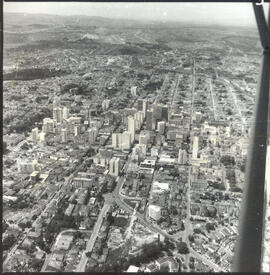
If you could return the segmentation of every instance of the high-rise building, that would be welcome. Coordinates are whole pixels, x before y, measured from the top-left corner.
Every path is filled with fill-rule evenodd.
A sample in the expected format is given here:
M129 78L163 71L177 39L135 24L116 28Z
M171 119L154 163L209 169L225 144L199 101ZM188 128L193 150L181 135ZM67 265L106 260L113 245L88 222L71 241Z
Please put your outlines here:
M131 89L131 94L132 96L136 96L137 94L137 87L135 86L134 85Z
M67 129L61 129L61 141L62 143L66 143L68 138L67 137Z
M63 110L63 119L65 119L65 120L69 118L69 109L66 107L64 107Z
M158 124L157 129L160 135L161 133L163 135L165 131L165 122L163 121L159 121Z
M161 207L156 205L154 205L150 204L148 209L149 211L149 217L157 221L161 218Z
M53 111L53 119L56 120L57 123L62 123L63 119L63 115L62 108L58 107L56 108L54 108Z
M106 100L103 100L102 104L102 108L103 110L107 110L109 108L110 100L108 99L104 99Z
M142 111L144 115L144 117L146 117L146 113L148 108L148 101L144 99L141 99L137 101L137 109L138 111Z
M145 118L146 116L146 115L148 107L148 101L147 100L143 100L142 111L144 115Z
M40 144L44 146L46 143L46 133L42 132L41 132L39 136L40 140L39 138Z
M155 104L153 108L153 117L157 120L161 120L162 116L162 106L159 104Z
M193 159L197 159L198 158L199 142L199 138L198 136L194 136L193 139L193 144L192 157Z
M146 117L146 129L150 131L153 130L153 111L147 110Z
M32 130L32 141L34 142L38 142L39 136L39 132L37 127L33 129Z
M60 106L60 98L58 97L54 97L53 104L53 109L54 109Z
M187 162L187 154L186 150L182 149L179 149L178 159L178 163L181 164L186 164Z
M142 111L143 109L143 99L138 99L137 102L137 109L138 111Z
M55 121L53 119L49 118L44 118L43 121L42 132L47 133L54 133Z
M130 149L131 147L131 133L126 131L122 134L121 135L121 147L119 148L124 149Z
M135 122L134 117L130 116L128 118L128 131L131 135L131 142L134 142L135 138Z
M139 138L139 144L142 144L147 145L150 139L150 135L149 134L144 132L145 133L140 133Z
M92 128L88 130L89 138L89 143L92 144L95 142L97 136L97 132L98 134L97 128Z
M110 175L114 176L118 176L119 175L120 167L120 160L121 159L114 157L110 160L109 165L109 171Z
M74 136L78 136L81 132L80 125L74 125Z
M168 121L168 117L169 111L168 110L168 106L164 105L166 106L162 106L161 115L162 113L161 117L162 115L162 119L165 119L163 120Z
M112 147L116 149L119 147L119 133L113 133L112 136Z

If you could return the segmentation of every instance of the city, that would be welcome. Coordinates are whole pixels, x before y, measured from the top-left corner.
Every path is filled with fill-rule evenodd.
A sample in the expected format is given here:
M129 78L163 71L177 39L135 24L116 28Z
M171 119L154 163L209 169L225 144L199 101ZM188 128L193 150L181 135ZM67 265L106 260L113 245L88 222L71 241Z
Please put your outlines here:
M4 146L3 170L3 272L10 272L190 272L230 272L236 240L248 145L260 59L260 51L256 30L189 26L174 23L146 25L127 21L124 28L116 19L110 26L109 20L89 17L76 20L72 17L51 17L38 24L34 15L19 15L5 14L4 62L3 133ZM21 30L15 31L19 23Z

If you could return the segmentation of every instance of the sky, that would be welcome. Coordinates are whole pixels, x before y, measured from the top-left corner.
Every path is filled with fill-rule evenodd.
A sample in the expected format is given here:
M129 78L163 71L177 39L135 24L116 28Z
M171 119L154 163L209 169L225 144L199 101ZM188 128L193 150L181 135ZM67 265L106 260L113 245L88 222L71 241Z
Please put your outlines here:
M141 20L156 20L165 22L170 21L192 22L196 24L213 24L224 25L255 26L255 21L251 3L204 3L200 2L196 3L164 3L157 3L153 2L149 3L134 3L91 2L65 2L41 2L37 3L29 2L25 2L21 3L17 2L4 2L4 12L37 13L64 15L78 15L99 16L111 18L125 18ZM268 10L269 3L265 3L264 6L265 10Z

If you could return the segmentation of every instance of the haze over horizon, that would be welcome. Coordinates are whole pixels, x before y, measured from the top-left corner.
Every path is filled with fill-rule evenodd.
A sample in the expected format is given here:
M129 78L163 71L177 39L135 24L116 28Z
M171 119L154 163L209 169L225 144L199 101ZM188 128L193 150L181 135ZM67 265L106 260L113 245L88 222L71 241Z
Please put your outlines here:
M26 2L22 3L16 2L4 2L4 13L9 13L13 12L18 13L43 14L65 15L69 16L72 15L81 15L105 17L115 19L123 19L142 20L168 22L177 21L198 24L209 24L247 26L255 26L255 20L251 3L172 3L107 3L103 2L99 3L82 2L78 3L70 2L46 2L32 3ZM267 15L267 12L269 5L265 4L264 6Z

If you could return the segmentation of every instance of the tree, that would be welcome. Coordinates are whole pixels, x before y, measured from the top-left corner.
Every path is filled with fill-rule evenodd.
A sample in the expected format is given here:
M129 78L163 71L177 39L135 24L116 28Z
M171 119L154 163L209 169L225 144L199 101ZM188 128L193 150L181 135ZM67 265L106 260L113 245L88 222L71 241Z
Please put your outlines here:
M16 237L13 235L9 235L3 240L2 245L3 250L7 250L11 248L13 246L16 241Z
M189 249L186 243L184 242L179 242L178 244L177 242L177 247L180 254L187 254L189 253Z
M206 223L206 229L209 233L210 231L215 229L214 224L210 223Z
M195 240L194 241L194 236L193 235L189 235L188 238L190 242L194 242Z
M90 258L92 253L89 251L84 254L89 258Z

